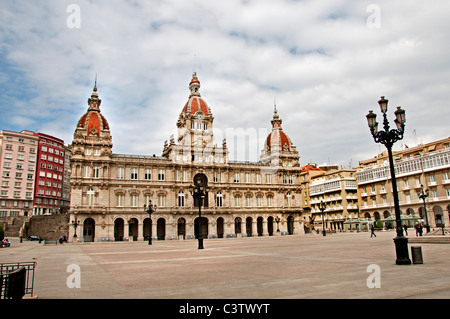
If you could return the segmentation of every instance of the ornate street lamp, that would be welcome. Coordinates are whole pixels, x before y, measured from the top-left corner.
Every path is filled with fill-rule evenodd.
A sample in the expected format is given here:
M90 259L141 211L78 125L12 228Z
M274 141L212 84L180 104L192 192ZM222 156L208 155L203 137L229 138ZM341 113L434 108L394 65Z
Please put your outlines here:
M325 221L324 216L325 218L324 212L326 208L326 206L323 201L324 200L322 200L319 205L319 210L321 210L322 214L323 231L323 236L326 236L325 225Z
M426 219L426 225L427 233L431 232L430 231L430 228L428 220L428 216L426 208L426 199L429 195L429 191L427 188L424 192L423 185L421 185L422 191L420 192L418 191L417 193L419 198L423 200L424 206L424 212Z
M75 220L72 220L72 224L74 228L74 235L73 237L74 239L77 238L77 234L76 230L78 225L79 225L79 219L78 221L75 217Z
M194 182L194 186L191 186L191 195L198 200L199 214L198 245L198 249L204 249L203 245L202 228L201 206L203 205L204 201L208 194L207 179L206 174L199 173L194 176L193 180Z
M399 203L393 158L392 149L394 143L403 138L405 123L405 111L399 106L394 113L396 118L395 123L398 129L390 129L389 123L386 115L387 111L388 100L383 97L378 101L383 117L383 131L378 131L378 124L376 121L376 115L370 110L367 116L366 116L371 133L376 143L381 143L387 148L388 152L390 166L390 170L392 182L394 206L395 206L396 226L397 237L394 238L394 241L397 255L396 264L411 264L411 260L409 259L408 246L408 239L403 235L403 231L400 214L401 215Z
M279 225L280 219L278 216L275 218L275 220L277 224L277 233L280 233Z
M157 207L156 205L152 205L152 201L150 200L149 199L149 204L148 206L144 205L144 211L149 214L150 222L150 232L148 241L148 245L152 245L151 222L151 214L156 211Z

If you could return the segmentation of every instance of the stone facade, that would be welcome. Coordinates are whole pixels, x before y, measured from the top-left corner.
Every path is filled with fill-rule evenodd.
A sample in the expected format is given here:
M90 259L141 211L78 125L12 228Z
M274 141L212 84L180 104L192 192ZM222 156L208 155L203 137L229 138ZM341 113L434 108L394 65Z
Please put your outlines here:
M100 111L100 103L96 85L88 103L88 111L79 119L72 144L71 172L70 225L69 241L73 239L76 231L78 240L91 241L145 240L149 237L161 239L195 239L201 230L203 238L250 236L267 236L304 233L302 214L299 155L297 150L281 127L281 121L275 108L272 123L272 130L265 142L260 162L243 162L229 161L226 139L219 148L213 145L213 116L211 110L200 95L200 83L195 72L189 85L190 95L177 120L178 135L177 140L172 136L166 142L161 156L147 156L114 154L109 124ZM198 172L207 175L209 191L202 208L202 227L199 231L199 209L191 194L193 178ZM150 217L143 209L150 202L157 206L156 211Z
M69 216L66 214L58 214L54 215L38 215L32 216L26 224L25 228L25 232L23 234L25 238L29 236L37 236L42 238L46 240L58 240L62 236L68 236L69 230Z

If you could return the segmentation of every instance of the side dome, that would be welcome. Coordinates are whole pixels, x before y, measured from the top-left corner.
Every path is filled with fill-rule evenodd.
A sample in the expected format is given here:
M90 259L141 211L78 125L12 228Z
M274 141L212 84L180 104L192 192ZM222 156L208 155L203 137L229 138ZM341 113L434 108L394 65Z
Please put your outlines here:
M281 151L292 151L292 143L289 137L283 132L281 125L282 121L279 117L276 108L274 108L274 113L272 121L271 120L272 126L272 130L267 137L265 141L264 147L266 148L268 152L275 148Z
M260 161L264 163L270 163L270 167L275 167L276 170L278 166L286 166L299 167L299 154L296 147L292 142L288 135L284 132L281 126L282 122L278 115L276 107L274 107L274 113L272 121L271 119L272 129L264 141L264 146L261 152Z

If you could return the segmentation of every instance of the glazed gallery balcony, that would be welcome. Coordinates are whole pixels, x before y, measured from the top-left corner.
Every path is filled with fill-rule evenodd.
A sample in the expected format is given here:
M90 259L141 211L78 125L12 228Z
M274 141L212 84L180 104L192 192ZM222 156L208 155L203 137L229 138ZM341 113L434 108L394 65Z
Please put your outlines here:
M394 165L396 177L400 177L432 171L450 167L450 148L448 148L443 150L429 153L408 158L396 161ZM390 177L389 165L387 161L384 165L374 165L357 171L357 179L358 185L386 180L391 178Z

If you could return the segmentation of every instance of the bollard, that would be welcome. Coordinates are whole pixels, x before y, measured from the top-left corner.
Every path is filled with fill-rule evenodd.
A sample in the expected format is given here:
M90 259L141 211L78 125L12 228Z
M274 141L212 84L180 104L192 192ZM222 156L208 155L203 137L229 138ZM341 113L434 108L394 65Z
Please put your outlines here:
M411 252L413 264L423 264L422 251L420 246L412 246L411 248Z

